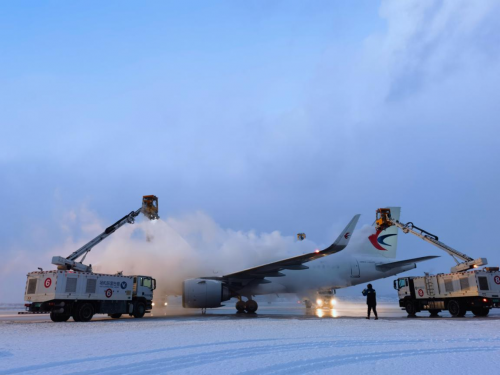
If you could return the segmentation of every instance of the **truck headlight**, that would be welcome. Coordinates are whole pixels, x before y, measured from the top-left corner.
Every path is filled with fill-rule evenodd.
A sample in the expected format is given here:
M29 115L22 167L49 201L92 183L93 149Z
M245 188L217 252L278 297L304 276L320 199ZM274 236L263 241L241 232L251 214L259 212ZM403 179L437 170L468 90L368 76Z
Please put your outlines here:
M321 307L322 305L323 307L323 300L321 299L317 299L316 302L317 305Z

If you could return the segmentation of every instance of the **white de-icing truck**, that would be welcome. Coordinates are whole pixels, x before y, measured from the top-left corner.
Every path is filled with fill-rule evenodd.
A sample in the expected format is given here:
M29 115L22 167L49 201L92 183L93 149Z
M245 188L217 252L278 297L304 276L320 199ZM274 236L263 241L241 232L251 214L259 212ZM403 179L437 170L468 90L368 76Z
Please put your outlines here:
M409 316L415 316L417 312L427 310L432 316L436 316L440 311L447 310L454 317L463 317L469 310L476 316L487 316L491 308L500 307L500 274L497 267L491 267L467 272L432 275L427 275L420 277L403 277L394 281L394 287L398 290L399 306L405 309Z
M419 277L401 277L394 281L394 288L398 291L399 305L407 312L410 317L421 311L426 310L433 316L444 310L448 310L453 317L463 317L469 310L476 316L487 316L491 308L500 308L500 276L499 267L491 267L477 268L487 264L487 260L483 258L474 259L450 247L439 241L438 237L416 226L411 222L404 224L391 218L390 209L383 208L377 210L376 224L379 231L393 225L398 227L405 233L411 233L441 249L453 257L457 265L451 268L451 273L432 275L427 274Z
M158 198L151 195L143 197L142 207L130 213L109 227L101 234L66 258L57 256L52 258L52 263L58 266L58 270L29 272L25 291L26 313L50 313L50 318L55 322L65 322L72 316L74 321L85 322L91 320L94 314L107 314L113 318L120 318L122 314L128 314L137 318L142 318L146 312L152 309L153 291L156 287L156 281L150 276L137 275L125 276L120 273L114 274L101 274L92 272L92 266L81 263L91 249L126 223L134 224L134 219L141 213L151 220L158 219ZM83 256L81 262L76 260Z

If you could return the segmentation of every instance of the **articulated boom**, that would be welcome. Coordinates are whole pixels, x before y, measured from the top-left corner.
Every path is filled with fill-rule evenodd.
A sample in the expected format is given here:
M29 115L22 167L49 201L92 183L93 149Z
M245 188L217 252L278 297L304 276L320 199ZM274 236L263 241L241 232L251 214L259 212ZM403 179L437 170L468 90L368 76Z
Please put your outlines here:
M84 272L92 272L92 266L83 264L86 256L91 249L113 233L126 223L133 224L137 216L142 212L149 220L159 219L158 212L158 198L153 195L146 195L148 196L143 196L142 207L135 211L129 213L112 225L105 229L105 231L67 257L55 256L52 259L52 264L57 265L59 270L72 270ZM84 256L80 262L76 260L82 256Z
M488 264L487 263L487 258L482 258L474 259L454 249L439 241L438 237L416 226L411 222L405 224L391 218L391 213L389 208L381 208L376 211L376 229L381 231L386 229L391 226L395 226L401 229L405 233L411 233L416 236L448 253L456 261L457 265L451 268L451 272L462 272ZM463 261L461 263L457 258Z

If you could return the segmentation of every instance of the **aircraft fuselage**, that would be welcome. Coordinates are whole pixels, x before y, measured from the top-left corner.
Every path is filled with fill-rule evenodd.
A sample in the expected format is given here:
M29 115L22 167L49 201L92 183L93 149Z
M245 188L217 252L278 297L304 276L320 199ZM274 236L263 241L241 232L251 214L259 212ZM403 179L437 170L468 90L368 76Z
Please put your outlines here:
M394 262L394 259L364 256L361 254L350 253L344 254L339 253L323 258L309 262L307 265L309 269L297 271L291 270L287 270L279 271L286 276L269 278L272 282L268 284L260 284L253 286L249 286L241 291L242 296L246 294L259 295L273 293L295 293L300 294L322 289L338 289L365 283L379 279L389 277L416 268L416 264L411 264L384 271L376 267L382 264Z

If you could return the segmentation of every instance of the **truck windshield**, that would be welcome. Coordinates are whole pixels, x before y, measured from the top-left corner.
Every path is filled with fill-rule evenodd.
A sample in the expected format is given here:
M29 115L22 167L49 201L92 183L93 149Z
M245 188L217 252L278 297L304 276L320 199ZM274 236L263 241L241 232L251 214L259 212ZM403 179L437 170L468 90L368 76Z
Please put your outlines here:
M399 289L404 287L407 286L407 282L406 279L399 279Z
M152 287L152 280L149 278L143 278L142 281L142 286L150 288Z

